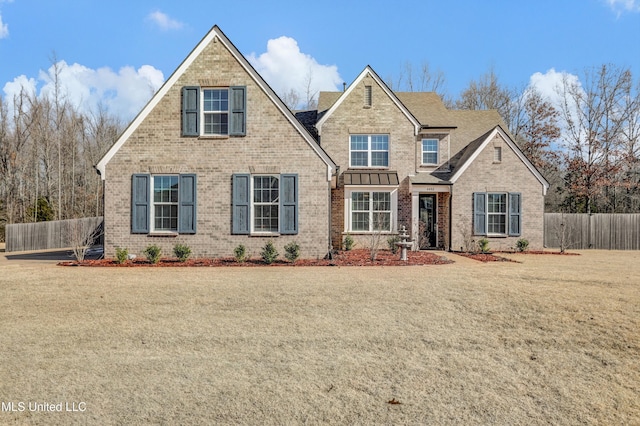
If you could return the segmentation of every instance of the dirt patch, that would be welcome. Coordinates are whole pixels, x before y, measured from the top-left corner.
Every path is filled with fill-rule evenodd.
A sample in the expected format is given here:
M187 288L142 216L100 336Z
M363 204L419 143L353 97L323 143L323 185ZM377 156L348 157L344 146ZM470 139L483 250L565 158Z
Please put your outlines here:
M86 260L81 262L75 261L68 261L57 263L62 266L114 267L240 267L311 266L404 266L451 264L453 262L440 253L429 252L425 251L409 252L407 261L400 260L400 253L395 254L388 250L380 250L377 254L375 260L371 260L370 250L360 249L338 252L330 259L303 259L292 262L278 260L268 266L262 259L250 259L244 262L238 262L233 258L196 258L181 262L176 259L162 259L156 264L151 264L147 259L136 259L120 264L114 259Z

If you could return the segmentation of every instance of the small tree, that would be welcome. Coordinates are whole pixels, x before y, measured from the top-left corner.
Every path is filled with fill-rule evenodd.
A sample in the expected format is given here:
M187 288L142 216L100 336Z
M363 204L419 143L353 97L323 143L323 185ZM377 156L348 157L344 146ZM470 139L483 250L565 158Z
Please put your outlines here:
M343 243L343 247L345 251L349 251L352 250L355 244L355 242L353 238L350 234L347 234L344 239Z
M300 254L300 246L295 242L290 242L290 243L284 246L285 252L285 258L289 261L293 263L294 262L299 258Z
M266 264L272 264L277 258L279 254L272 241L268 241L263 248L261 252L261 256L263 260Z
M245 262L247 258L246 252L246 248L244 245L240 244L234 250L234 257L236 261L236 262L241 263Z
M101 227L96 227L91 223L81 219L77 219L70 222L70 225L68 230L69 234L69 243L71 246L73 254L77 261L82 262L85 258L88 251L95 243L101 235Z
M116 247L116 259L118 264L124 264L128 259L128 250L129 249Z
M155 264L159 262L161 253L161 249L156 245L149 245L144 251L144 253L148 260L153 264Z
M177 257L180 262L184 262L188 259L191 254L191 250L187 245L181 244L176 244L174 247L173 252L174 250L174 255Z

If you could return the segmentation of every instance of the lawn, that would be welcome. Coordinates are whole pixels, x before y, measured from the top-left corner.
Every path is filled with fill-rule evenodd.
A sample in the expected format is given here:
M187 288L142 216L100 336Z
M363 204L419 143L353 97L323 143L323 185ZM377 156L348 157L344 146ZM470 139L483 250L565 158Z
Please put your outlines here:
M580 256L536 255L505 255L519 262L480 262L448 254L454 264L394 267L112 268L67 267L0 260L0 424L391 424L640 424L640 252L583 251Z

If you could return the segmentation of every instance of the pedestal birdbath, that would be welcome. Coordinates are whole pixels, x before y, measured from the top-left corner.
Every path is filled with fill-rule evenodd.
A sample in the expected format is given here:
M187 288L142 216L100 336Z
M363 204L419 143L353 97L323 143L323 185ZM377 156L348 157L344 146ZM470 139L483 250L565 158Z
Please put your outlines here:
M406 228L403 224L401 231L401 234L398 235L401 241L394 243L401 248L401 255L400 260L404 261L408 261L407 253L407 249L413 245L413 241L409 241L409 236L407 233Z

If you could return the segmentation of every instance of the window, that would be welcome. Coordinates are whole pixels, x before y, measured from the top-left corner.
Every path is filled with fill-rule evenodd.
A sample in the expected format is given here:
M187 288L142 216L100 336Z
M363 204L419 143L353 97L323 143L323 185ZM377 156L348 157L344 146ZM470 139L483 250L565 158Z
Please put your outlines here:
M388 135L350 135L350 167L388 167L389 161L389 139Z
M136 234L154 232L164 233L169 232L174 232L186 234L196 234L196 174L164 175L134 174L132 180L131 232Z
M372 86L368 85L365 86L364 106L367 107L371 107L372 105Z
M279 179L275 176L253 176L253 209L254 215L253 228L255 232L278 232L279 188Z
M293 174L267 175L233 174L232 179L232 234L258 234L265 233L298 234L298 176Z
M438 149L439 143L438 139L422 139L422 164L438 164Z
M521 193L474 193L473 198L474 235L501 235L518 236L521 232Z
M177 232L178 224L178 175L171 176L152 176L153 184L153 231L172 231Z
M393 227L392 202L393 194L395 197L395 192L383 191L354 191L350 193L350 208L349 231L358 232L391 231Z
M182 88L182 136L244 136L246 132L246 86L237 86L214 88L202 88L198 86L187 86Z
M203 135L228 135L228 108L229 102L227 89L205 89L202 91L203 97L203 118L204 126Z

